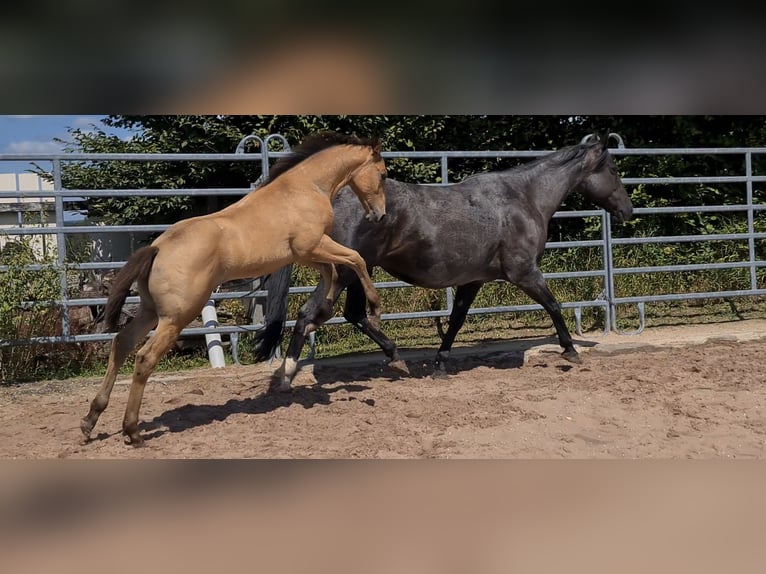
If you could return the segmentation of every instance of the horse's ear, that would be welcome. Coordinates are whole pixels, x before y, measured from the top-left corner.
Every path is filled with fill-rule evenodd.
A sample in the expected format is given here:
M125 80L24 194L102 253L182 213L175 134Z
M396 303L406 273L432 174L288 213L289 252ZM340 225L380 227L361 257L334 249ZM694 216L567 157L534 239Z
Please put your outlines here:
M583 167L588 171L595 170L602 160L608 137L609 136L603 137L597 132L593 132L595 133L583 139L588 145L585 157L584 158Z
M601 144L603 150L607 150L610 137L610 131L607 129L603 134L603 135L598 138Z
M376 156L380 154L382 150L382 142L380 138L376 138L373 140L372 147L373 152Z

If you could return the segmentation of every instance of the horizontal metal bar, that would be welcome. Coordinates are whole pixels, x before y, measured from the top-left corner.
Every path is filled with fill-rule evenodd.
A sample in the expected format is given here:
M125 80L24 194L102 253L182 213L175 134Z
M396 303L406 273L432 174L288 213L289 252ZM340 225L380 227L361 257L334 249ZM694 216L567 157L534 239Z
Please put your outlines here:
M151 233L164 231L170 227L170 223L161 225L131 225L113 226L93 225L49 226L33 227L11 228L1 228L0 233L11 235L46 235L62 233L71 235L84 234L127 233L145 232Z
M755 180L755 176L749 178L744 175L739 176L690 176L668 177L634 178L625 177L621 178L623 184L627 185L650 184L688 184L711 183L743 183L749 180Z
M544 245L546 249L557 249L575 247L603 247L605 242L602 240L585 240L581 241L560 241L548 242Z
M704 148L699 147L697 148L625 148L615 149L609 148L610 154L623 156L646 155L742 155L747 153L758 154L766 154L766 147L738 147L722 148L718 147Z
M253 189L244 186L243 188L195 188L155 189L106 189L102 190L90 189L68 189L32 191L0 191L0 198L37 198L52 199L63 194L65 202L73 203L86 201L86 197L159 197L192 196L230 196L245 195ZM54 208L53 201L40 203L40 207ZM34 206L39 204L35 201Z
M91 342L108 341L114 338L117 333L95 333L91 334L86 334L65 336L35 337L27 339L6 340L0 341L0 347L20 346L32 344L47 344L81 342ZM254 332L264 327L264 324L252 324L240 326L198 327L183 329L180 333L179 338L217 333L221 334ZM153 329L149 334L150 335L154 333Z
M0 161L18 161L22 162L39 161L213 161L261 161L262 155L258 153L247 154L229 153L75 153L61 152L49 154L40 153L22 154L0 154ZM496 150L404 151L388 150L381 153L384 158L438 159L443 157L452 158L532 157L538 157L552 153L557 150ZM712 147L708 148L608 148L611 154L617 156L653 155L723 155L766 154L766 147L733 147L729 148ZM290 153L283 151L268 151L269 158L280 158Z
M451 314L448 309L416 312L388 313L381 314L381 320L387 321L396 320L409 320L447 317ZM468 312L469 315L536 311L544 310L542 306L537 304L528 304L526 305L519 305L499 307L477 308L471 308ZM606 307L609 302L602 300L590 300L592 301L572 302L561 303L561 308L594 307ZM342 317L338 316L332 318L323 324L344 324L348 322ZM287 321L285 326L291 328L295 326L296 321Z
M750 238L759 239L766 238L766 233L736 233L734 234L687 235L671 236L641 237L621 238L612 238L612 243L616 245L628 245L643 244L666 243L700 242L713 241L736 240L743 241Z
M614 275L620 275L644 273L674 272L693 271L704 271L720 269L730 269L756 267L766 267L766 261L756 261L752 262L746 261L741 261L737 262L714 263L698 264L670 265L664 266L613 268Z
M634 208L633 212L634 216L642 215L661 214L709 212L746 212L750 210L759 211L766 210L766 204L745 204L729 205L699 206L678 206L654 207Z
M766 289L751 289L749 290L739 290L712 292L686 293L623 297L615 297L613 301L614 305L623 304L632 304L642 302L653 302L676 301L691 299L711 299L750 296L757 296L766 295Z
M21 161L25 162L38 161L52 161L56 160L63 161L129 161L170 162L175 161L186 162L225 161L243 162L250 161L261 161L261 154L209 153L71 153L64 152L49 154L38 153L24 154L0 154L0 161ZM289 154L282 151L280 152L269 152L269 158L278 158Z

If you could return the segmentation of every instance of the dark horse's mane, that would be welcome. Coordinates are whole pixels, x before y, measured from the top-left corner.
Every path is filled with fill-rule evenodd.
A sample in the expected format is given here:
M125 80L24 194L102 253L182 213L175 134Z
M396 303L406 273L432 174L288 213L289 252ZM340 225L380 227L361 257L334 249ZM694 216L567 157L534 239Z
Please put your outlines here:
M601 145L599 142L594 143L587 143L570 146L550 153L535 159L522 165L522 167L527 167L531 168L545 162L551 162L555 165L564 165L572 161L580 160L585 155L588 150ZM602 154L596 167L599 170L603 163L607 158L607 154Z
M589 149L602 145L597 142L595 143L582 143L560 149L546 154L516 166L496 172L506 174L511 172L530 177L530 171L542 164L557 166L562 166L567 164L572 161L576 161L582 159ZM607 162L608 154L602 153L594 170L600 170L606 160ZM483 177L494 172L483 172L470 175L462 180L465 181L477 177Z
M300 144L291 150L290 154L277 161L274 166L270 169L268 179L263 183L268 183L272 181L309 157L327 148L338 145L355 145L376 147L379 143L379 138L361 138L357 136L328 131L324 131L308 135Z

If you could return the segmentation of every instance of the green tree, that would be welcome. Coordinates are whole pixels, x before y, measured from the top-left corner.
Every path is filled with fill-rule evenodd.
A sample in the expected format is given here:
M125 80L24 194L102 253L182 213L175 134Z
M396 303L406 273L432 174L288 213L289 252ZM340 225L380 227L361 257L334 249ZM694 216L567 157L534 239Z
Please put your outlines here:
M520 116L339 116L107 116L102 121L107 126L134 130L131 139L123 140L98 128L92 130L70 129L70 140L63 142L67 151L93 153L231 153L244 136L254 134L263 137L272 133L282 134L293 146L313 131L331 130L367 136L381 136L385 149L398 151L419 150L438 150L551 149L572 143L583 136L582 127L566 118L553 116L532 117ZM65 162L63 169L63 185L69 189L121 189L247 187L261 174L259 162L157 162L92 161L88 162ZM87 204L88 216L110 224L147 223L169 223L179 219L218 209L235 199L178 196L166 197L91 198ZM440 167L438 161L391 160L389 167L392 177L408 181L440 181ZM450 168L450 180L457 180L477 171L502 167L503 163L490 159L456 161Z
M411 115L265 116L186 116L108 116L103 119L105 126L132 129L135 135L126 142L101 130L87 131L72 128L66 150L82 152L232 153L243 136L280 133L294 146L314 130L333 130L365 136L382 136L384 149L392 151L456 150L551 150L576 143L594 129L608 129L621 135L628 147L707 147L762 146L766 143L766 118L745 116L496 116L474 115L415 116ZM105 161L99 162L64 163L63 182L68 189L184 188L247 187L261 174L259 162L125 162ZM86 206L90 217L112 224L127 223L171 223L179 219L219 209L237 197L180 197L92 198ZM631 177L682 175L721 175L745 173L741 156L626 156L617 160L621 173ZM741 201L742 185L646 186L632 189L637 206L684 205ZM387 162L392 177L405 181L440 182L441 172L439 161L392 159ZM449 181L457 181L475 172L511 167L523 161L493 158L472 158L449 160ZM677 230L678 220L653 222L651 232ZM690 216L683 222L690 228L709 225L711 221ZM586 206L576 195L566 201L572 209ZM638 219L627 232L635 233L644 223ZM755 170L766 170L756 157ZM572 221L570 233L577 233L577 223Z

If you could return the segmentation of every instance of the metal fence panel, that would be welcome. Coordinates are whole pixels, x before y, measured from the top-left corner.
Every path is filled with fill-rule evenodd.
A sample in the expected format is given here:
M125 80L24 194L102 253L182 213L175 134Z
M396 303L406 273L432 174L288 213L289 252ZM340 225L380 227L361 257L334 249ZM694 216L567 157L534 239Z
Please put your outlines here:
M756 270L766 266L766 262L757 258L755 241L766 238L766 233L755 232L755 214L766 209L766 205L754 203L754 184L766 182L766 176L753 174L752 161L753 155L766 155L766 148L688 148L632 149L622 147L610 150L614 156L669 156L673 155L742 156L745 161L745 172L737 175L660 177L622 177L626 185L743 184L742 202L734 205L697 205L635 209L635 215L670 215L686 213L727 213L744 212L747 217L747 231L740 233L713 233L706 235L678 235L659 237L613 237L610 220L605 211L599 209L556 212L555 218L599 217L601 222L601 239L579 241L548 241L546 249L594 247L602 251L602 268L594 270L573 271L545 274L547 279L601 277L605 285L602 294L593 300L563 301L562 308L574 310L578 333L583 308L602 308L605 315L605 331L621 332L617 327L617 307L623 305L637 305L640 323L637 332L644 328L644 305L651 302L765 295L766 290L758 285ZM169 225L74 226L65 221L65 203L72 198L149 196L162 197L181 195L200 196L205 195L236 196L245 194L252 188L78 190L64 189L62 183L62 163L74 161L198 162L209 161L260 161L262 177L267 175L270 161L286 155L289 145L282 136L275 134L263 139L253 135L243 139L235 153L198 154L0 154L0 160L50 162L52 166L53 191L0 192L0 197L54 198L55 224L48 227L29 227L22 225L0 230L9 236L54 235L56 239L60 292L59 300L46 302L66 308L105 304L106 297L71 298L66 273L68 269L108 271L121 267L125 261L67 263L67 236L77 234L155 233L165 230ZM614 249L619 246L699 242L743 241L748 243L748 258L744 260L704 264L614 267ZM648 295L618 295L615 286L616 277L650 273L677 273L710 269L731 269L744 268L749 270L750 284L748 289L691 293L667 293ZM476 158L535 158L550 152L530 150L467 151L389 151L382 154L384 158L431 159L440 161L441 182L448 183L449 160L453 159ZM62 314L62 336L0 341L0 346L70 342L102 341L111 339L111 334L72 334L68 312ZM447 317L451 310L451 290L447 290L447 305L445 309L382 314L383 320ZM243 325L184 329L181 336L215 333L246 333L262 327L259 323ZM521 312L543 309L538 304L472 308L470 314ZM265 297L266 291L213 293L213 300ZM412 287L401 281L375 282L377 289L398 289ZM311 292L314 285L290 287L290 294ZM248 143L258 143L258 153L244 153ZM282 144L282 151L268 151L272 140ZM345 323L343 317L334 317L327 324ZM137 303L138 297L129 297L127 303ZM31 265L29 269L40 269L41 265ZM291 328L296 322L292 320L286 324Z

